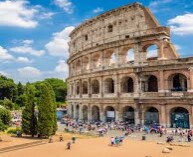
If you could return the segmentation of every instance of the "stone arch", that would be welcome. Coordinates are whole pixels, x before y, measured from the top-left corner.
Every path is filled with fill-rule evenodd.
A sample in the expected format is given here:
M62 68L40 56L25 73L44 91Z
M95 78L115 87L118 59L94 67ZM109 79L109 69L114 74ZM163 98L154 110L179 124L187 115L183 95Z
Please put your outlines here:
M88 94L88 82L87 81L83 81L82 86L82 91L83 89L82 93L84 94Z
M109 66L115 64L117 59L116 52L115 54L114 49L109 49L105 51L104 50L104 55L105 61L104 65L107 66Z
M76 85L76 95L79 95L80 93L80 82L77 82Z
M122 63L130 63L134 61L135 60L134 55L135 49L134 51L134 47L133 49L134 45L130 45L132 46L129 46L121 48L121 51L119 53L119 62Z
M82 108L82 113L83 121L87 121L88 119L88 106L84 105Z
M159 124L159 110L155 107L150 107L146 108L146 109L144 113L144 125L148 125Z
M93 105L91 110L92 114L92 120L95 121L100 121L100 107L99 107L95 105L94 106Z
M113 25L111 24L109 24L107 28L107 32L113 32Z
M97 68L100 67L100 53L95 53L93 54L92 55L92 60L93 68Z
M76 70L78 73L81 72L81 61L79 59L76 63Z
M87 57L83 57L82 64L83 64L83 68L84 70L88 70L89 68L89 58Z
M158 80L156 76L152 75L147 75L145 76L144 77L142 83L142 88L144 92L158 92Z
M73 118L78 119L79 119L79 113L80 107L81 106L77 105L75 107L75 114L76 112L75 116L77 116Z
M92 84L92 94L99 94L100 90L100 85L98 80L96 79L94 80L93 80L91 84Z
M186 108L182 107L175 107L171 109L170 112L170 119L171 127L174 128L179 128L177 127L184 128L188 128L190 127L189 116L189 112Z
M187 91L188 85L187 77L183 74L179 73L175 73L171 75L168 77L168 85L170 90L173 91Z
M115 89L114 84L115 84L113 79L112 78L108 78L106 79L105 80L105 93L110 93L108 94L113 93L115 92Z
M122 113L123 121L127 122L129 124L135 124L135 109L133 107L129 106L124 106L122 110Z
M111 122L115 121L116 117L116 115L115 108L111 106L106 106L105 109L105 121L107 122Z
M159 49L160 51L160 46L161 44L157 41L153 42L147 42L143 43L141 48L143 53L145 53L145 56L147 60L157 60L160 55L159 52L160 54Z
M126 93L133 93L134 91L134 82L132 78L128 76L126 76L122 78L121 83L121 92Z

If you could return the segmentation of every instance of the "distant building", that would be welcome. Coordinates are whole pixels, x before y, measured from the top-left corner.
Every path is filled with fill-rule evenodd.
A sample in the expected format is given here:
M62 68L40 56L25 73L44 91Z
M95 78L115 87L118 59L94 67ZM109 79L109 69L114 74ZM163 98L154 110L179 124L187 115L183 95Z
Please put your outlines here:
M193 127L193 57L185 58L180 58L174 46L170 41L170 29L160 25L148 8L145 7L138 3L128 5L109 11L83 23L70 33L71 40L69 44L70 48L70 56L68 60L69 69L68 88L68 111L71 117L82 120L109 121L127 121L131 124L143 124L148 125L156 123L169 127L182 127L186 128ZM153 50L149 49L153 46L157 48Z

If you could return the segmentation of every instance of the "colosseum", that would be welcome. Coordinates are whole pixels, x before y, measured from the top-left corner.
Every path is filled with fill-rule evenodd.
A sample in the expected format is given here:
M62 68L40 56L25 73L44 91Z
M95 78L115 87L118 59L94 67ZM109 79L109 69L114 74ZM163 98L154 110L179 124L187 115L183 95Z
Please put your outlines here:
M138 3L135 3L111 10L84 22L73 30L70 35L69 50L70 55L68 60L69 70L69 77L67 78L68 88L68 112L71 117L78 120L91 121L125 121L130 124L141 125L149 125L157 123L167 127L179 127L188 128L193 127L193 57L181 58L170 40L170 28L161 26L149 9Z

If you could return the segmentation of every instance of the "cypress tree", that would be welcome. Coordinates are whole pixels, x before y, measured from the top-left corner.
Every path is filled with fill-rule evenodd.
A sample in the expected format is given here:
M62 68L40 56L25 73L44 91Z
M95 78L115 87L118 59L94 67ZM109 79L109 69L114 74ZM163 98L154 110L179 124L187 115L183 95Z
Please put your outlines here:
M26 90L26 94L23 95L26 97L26 101L24 110L22 112L22 128L23 132L27 135L31 135L33 138L37 133L37 119L35 115L35 88L31 85L27 85Z
M47 83L41 83L39 87L40 92L40 96L38 104L38 111L39 109L38 118L38 131L40 135L40 136L47 137L48 137L54 133L55 133L55 122L54 113L55 115L54 106L56 105L54 105L52 92L49 84Z

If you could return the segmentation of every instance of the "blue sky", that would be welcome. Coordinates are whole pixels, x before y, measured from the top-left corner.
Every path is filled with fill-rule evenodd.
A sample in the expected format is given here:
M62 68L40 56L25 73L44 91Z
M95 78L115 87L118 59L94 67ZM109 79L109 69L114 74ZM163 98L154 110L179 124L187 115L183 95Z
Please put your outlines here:
M29 81L32 82L49 77L55 77L65 79L68 75L68 69L66 64L66 60L68 57L68 47L67 42L69 41L68 34L78 25L85 20L86 20L114 8L135 2L132 0L0 0L0 73L13 78L16 82L20 81L24 83ZM185 57L188 56L193 56L193 0L139 0L138 2L151 9L162 26L170 26L172 31L171 38L181 56Z

